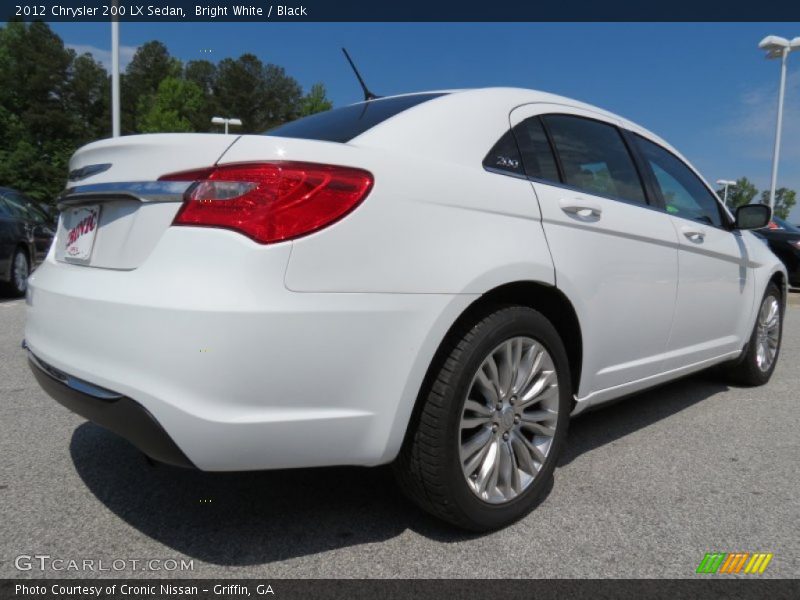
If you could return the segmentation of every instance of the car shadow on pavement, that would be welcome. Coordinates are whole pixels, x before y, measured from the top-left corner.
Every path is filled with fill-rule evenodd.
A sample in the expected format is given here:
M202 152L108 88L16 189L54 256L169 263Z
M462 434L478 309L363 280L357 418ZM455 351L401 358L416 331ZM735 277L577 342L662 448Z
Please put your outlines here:
M559 461L559 466L567 465L584 453L621 438L681 411L714 395L727 391L729 387L713 370L678 380L647 391L632 395L577 416L570 423L566 447Z
M370 468L349 467L237 473L207 473L162 465L150 466L138 451L122 439L89 422L75 429L69 450L77 472L91 492L112 512L145 535L187 556L213 564L235 566L257 565L392 539L408 529L445 544L477 537L443 524L414 507L399 492L388 467ZM694 377L647 392L572 422L566 451L559 464L564 465L587 452L680 411L728 388L705 377ZM551 493L549 487L541 501Z

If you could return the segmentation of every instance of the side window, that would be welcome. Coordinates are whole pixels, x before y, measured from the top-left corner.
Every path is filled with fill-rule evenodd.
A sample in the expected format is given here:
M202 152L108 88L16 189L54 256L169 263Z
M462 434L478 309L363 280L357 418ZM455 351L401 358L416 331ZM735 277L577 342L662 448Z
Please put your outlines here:
M30 200L15 191L8 191L5 196L10 209L13 216L37 223L43 222L44 220L35 208Z
M5 200L1 194L0 196L0 217L10 217L11 215L10 211L7 205Z
M636 139L638 148L652 170L665 203L666 210L671 214L721 227L722 221L718 202L698 177L679 159L663 148L637 135Z
M557 182L560 180L555 160L541 121L537 116L526 120L515 126L513 130L520 152L526 176Z
M565 183L589 193L645 204L647 203L641 180L623 139L618 129L611 125L585 118L562 115L548 115L543 118L550 133L562 166Z
M11 216L17 218L27 218L27 210L17 194L14 191L10 191L5 194L5 204Z
M513 133L509 130L504 134L488 153L483 162L485 168L504 171L513 174L523 176L525 175L522 161Z

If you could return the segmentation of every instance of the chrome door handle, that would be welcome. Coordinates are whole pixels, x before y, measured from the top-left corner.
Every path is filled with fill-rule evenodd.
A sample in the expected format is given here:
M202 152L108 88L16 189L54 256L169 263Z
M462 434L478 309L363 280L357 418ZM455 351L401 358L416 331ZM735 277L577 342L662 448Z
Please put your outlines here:
M559 201L560 208L566 213L582 219L596 219L600 217L602 213L602 207L597 203L581 198L566 198Z
M688 227L683 227L682 232L685 237L691 241L699 243L703 242L706 234L704 230L700 229L696 229Z

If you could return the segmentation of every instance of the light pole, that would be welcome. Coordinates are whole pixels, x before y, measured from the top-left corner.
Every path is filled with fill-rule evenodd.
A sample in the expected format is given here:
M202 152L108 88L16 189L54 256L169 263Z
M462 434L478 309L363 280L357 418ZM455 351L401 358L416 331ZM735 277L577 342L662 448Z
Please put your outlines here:
M792 41L776 36L766 36L759 44L759 48L766 50L768 59L781 58L781 71L778 102L778 110L774 150L769 201L770 207L774 209L780 148L786 74L788 54L794 49L800 48L800 37L795 37Z
M229 132L229 126L241 126L242 124L241 120L237 118L233 118L213 117L211 120L212 124L219 124L224 125L225 130L223 131L227 135Z
M727 207L727 203L728 187L735 187L737 182L736 181L726 180L719 179L715 182L719 185L725 186L724 187L723 205Z
M120 76L119 53L119 21L117 12L117 16L112 16L111 27L111 57L112 59L111 78L112 106L111 104L112 120L112 137L119 137L121 133L120 128ZM117 11L118 2L115 0L113 4L115 12Z

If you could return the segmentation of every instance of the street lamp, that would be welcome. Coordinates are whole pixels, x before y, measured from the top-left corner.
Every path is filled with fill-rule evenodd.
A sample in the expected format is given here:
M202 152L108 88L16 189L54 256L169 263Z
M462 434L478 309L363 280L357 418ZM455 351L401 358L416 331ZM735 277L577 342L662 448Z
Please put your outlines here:
M728 187L735 187L737 182L736 181L726 180L719 179L715 182L719 185L725 186L724 187L723 205L727 207L727 203Z
M225 129L224 133L227 134L229 133L229 126L242 126L242 121L237 118L233 118L213 117L211 120L212 124L217 124L224 125Z
M112 60L111 79L111 85L112 99L111 104L112 126L112 137L120 137L120 75L119 52L119 34L118 1L114 0L113 5L114 16L112 16L111 25L111 56Z
M781 58L781 71L778 104L778 111L772 171L769 204L774 209L776 187L780 148L786 73L788 55L794 49L800 48L800 37L796 37L790 41L784 38L776 36L766 36L759 44L759 48L767 51L767 59Z

